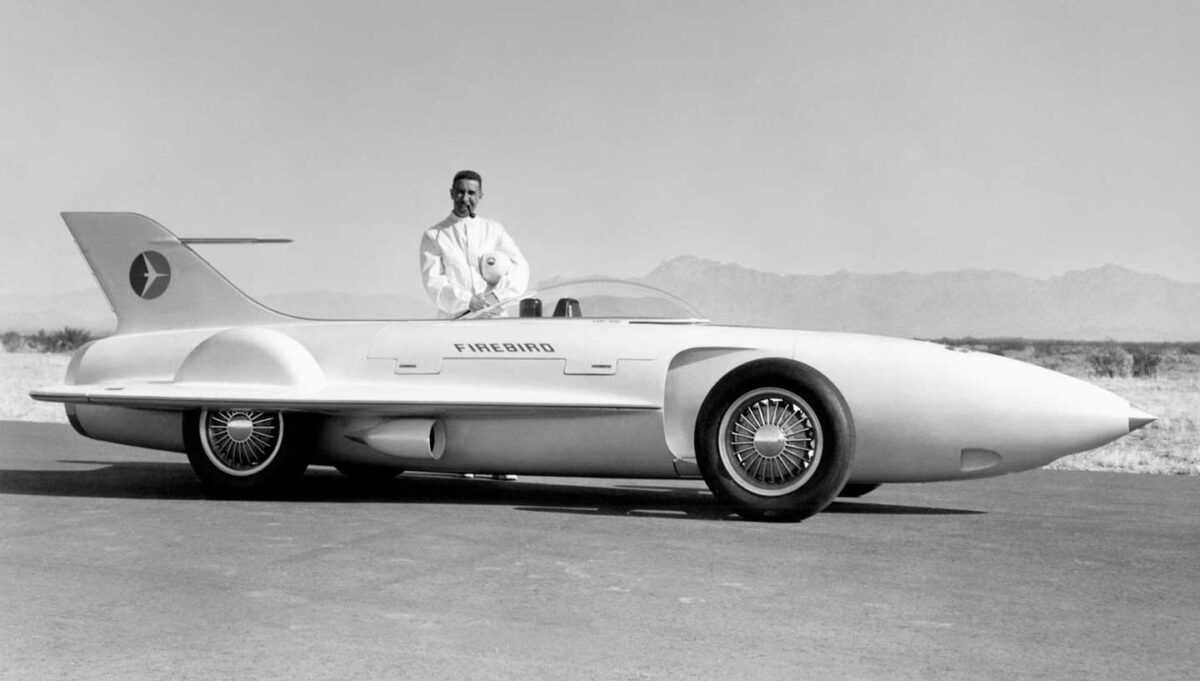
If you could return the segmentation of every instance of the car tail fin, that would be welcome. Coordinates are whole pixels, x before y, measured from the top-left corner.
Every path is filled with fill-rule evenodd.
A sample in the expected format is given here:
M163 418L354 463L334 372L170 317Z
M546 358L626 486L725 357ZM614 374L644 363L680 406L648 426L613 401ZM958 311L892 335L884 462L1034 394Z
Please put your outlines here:
M112 212L64 212L62 216L100 285L118 319L117 334L181 328L195 328L278 322L290 318L258 303L238 289L186 244L160 224L140 214Z

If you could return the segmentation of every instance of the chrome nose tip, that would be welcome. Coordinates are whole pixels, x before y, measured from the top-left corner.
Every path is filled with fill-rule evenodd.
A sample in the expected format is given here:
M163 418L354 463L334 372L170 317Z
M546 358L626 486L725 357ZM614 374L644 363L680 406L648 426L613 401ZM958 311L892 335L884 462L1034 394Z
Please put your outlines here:
M1131 405L1129 414L1128 429L1130 433L1145 426L1157 420L1156 416L1147 413Z

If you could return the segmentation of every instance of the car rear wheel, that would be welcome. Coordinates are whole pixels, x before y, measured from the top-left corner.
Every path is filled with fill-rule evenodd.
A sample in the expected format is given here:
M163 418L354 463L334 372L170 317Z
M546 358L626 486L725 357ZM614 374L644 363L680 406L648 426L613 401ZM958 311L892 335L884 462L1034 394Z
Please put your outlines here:
M773 370L769 365L760 365L725 379L714 388L701 409L696 431L697 459L703 475L712 493L747 519L781 521L800 520L821 511L836 497L848 478L853 452L853 431L848 411L834 389L815 372Z
M184 418L184 433L188 459L208 493L220 496L253 496L278 491L301 475L309 463L305 451L297 444L303 441L297 432L301 425L279 412L268 412L249 409L203 409Z

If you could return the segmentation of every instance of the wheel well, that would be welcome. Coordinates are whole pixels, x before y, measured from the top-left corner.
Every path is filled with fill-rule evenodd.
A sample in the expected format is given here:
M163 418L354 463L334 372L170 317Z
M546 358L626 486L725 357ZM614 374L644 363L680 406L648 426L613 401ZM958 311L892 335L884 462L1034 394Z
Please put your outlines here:
M823 373L808 365L794 360L779 358L768 358L750 361L731 369L715 383L706 395L699 410L699 414L705 414L711 406L711 401L722 392L726 385L735 381L758 380L770 381L772 385L783 388L824 388L825 394L838 401L837 405L845 413L847 424L847 443L853 451L855 436L855 429L852 411L839 390ZM699 437L700 419L697 417L693 432L693 442ZM816 396L822 399L819 390Z
M254 455L258 460L243 461L251 465L243 468L232 462L238 457L216 455L202 430L205 426L204 409L194 409L183 413L182 426L187 455L193 469L205 487L206 493L221 497L247 497L273 493L281 490L289 483L302 475L310 460L307 445L313 438L297 431L302 420L294 420L286 412L216 408L208 411L245 412L278 419L279 429L270 447L271 453L262 458L262 448ZM226 454L238 454L232 450L226 450ZM247 437L238 442L247 442Z
M708 487L719 500L731 506L747 519L775 521L801 520L822 511L845 485L853 463L856 444L853 421L846 401L830 380L813 367L794 361L765 359L748 362L726 373L713 387L704 400L693 433L698 465ZM753 419L754 444L744 451L755 462L749 464L740 456L729 454L724 443L734 437L726 422L732 412L760 395L779 396L782 401L794 400L813 422L821 444L806 459L800 443L792 454L798 458L781 466L776 459L780 451L761 453L757 432L767 432L763 443L767 448L780 443L775 407L768 407ZM778 489L780 471L799 476ZM796 429L797 443L805 441L807 428Z

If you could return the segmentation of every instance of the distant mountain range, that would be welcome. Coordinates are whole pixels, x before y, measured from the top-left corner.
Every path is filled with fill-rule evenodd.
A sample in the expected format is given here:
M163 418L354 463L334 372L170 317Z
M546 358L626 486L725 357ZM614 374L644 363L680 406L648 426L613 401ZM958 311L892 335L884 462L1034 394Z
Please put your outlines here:
M1200 339L1200 284L1176 282L1161 276L1136 272L1114 265L1073 272L1043 280L1000 271L968 270L927 274L898 273L882 274L781 275L685 255L666 261L640 280L690 301L715 322L819 330L855 331L905 337L1012 337L1090 340L1168 341ZM115 319L98 288L50 296L0 296L0 329L24 332L75 326L103 333L115 329ZM264 305L303 317L350 319L422 318L431 316L432 307L423 300L401 296L352 294L322 291L262 296Z
M1176 282L1161 276L1136 272L1112 264L1041 280L1001 271L967 270L927 274L859 274L844 272L821 276L773 274L683 255L661 264L643 281L693 302L715 322L821 330L850 331L919 338L962 337L1012 337L1083 340L1200 340L1200 284Z

